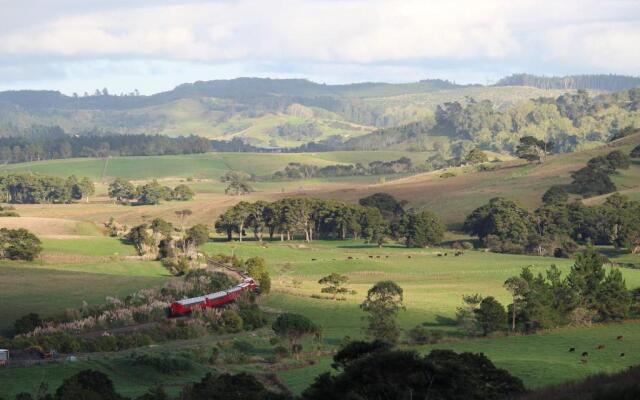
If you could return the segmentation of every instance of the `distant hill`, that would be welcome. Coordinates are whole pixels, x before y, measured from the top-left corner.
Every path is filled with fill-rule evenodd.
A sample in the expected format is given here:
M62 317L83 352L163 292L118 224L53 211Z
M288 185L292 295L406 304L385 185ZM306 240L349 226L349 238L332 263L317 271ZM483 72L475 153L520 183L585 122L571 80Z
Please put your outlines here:
M520 137L529 135L553 142L556 152L569 152L606 143L627 128L631 129L640 127L640 88L608 94L592 95L585 91L564 94L556 98L544 97L522 102L506 109L502 109L489 100L445 103L436 108L434 120L424 120L402 125L379 129L367 134L351 138L340 143L325 142L329 150L371 150L392 149L431 150L439 138L445 138L447 143L452 146L442 147L440 152L446 157L459 156L474 147L500 152L514 153Z
M92 94L69 96L56 91L0 91L0 136L29 136L57 128L70 135L97 136L108 134L157 134L170 136L193 135L224 141L239 139L252 146L295 148L312 142L351 143L355 149L376 148L367 146L368 138L362 142L357 139L370 133L386 136L392 131L396 137L392 142L405 149L407 125L411 131L409 139L427 132L435 124L438 106L452 102L461 104L491 102L492 112L501 112L540 97L556 98L571 90L559 89L544 89L528 86L500 86L460 85L449 81L435 79L399 84L375 82L335 85L330 85L299 79L238 78L229 80L200 81L182 84L171 90L147 96L134 93L115 95L103 90ZM455 137L449 131L437 135ZM600 131L591 136L606 136Z
M490 100L499 108L509 107L533 97L561 95L562 91L549 91L528 87L486 87L479 85L459 85L449 81L436 79L396 84L375 82L335 85L322 84L302 79L237 78L229 80L215 80L181 84L172 90L147 96L134 93L115 95L103 90L90 94L68 96L56 91L38 90L8 91L0 92L0 136L29 136L48 127L58 127L68 134L77 135L128 134L197 135L218 140L240 139L251 145L263 147L295 147L314 141L333 139L346 140L367 134L379 128L398 126L433 119L437 105L451 101Z
M640 87L640 77L608 74L580 75L575 75L560 77L549 77L526 74L514 74L498 81L494 86L528 86L542 89L585 90L593 90L613 92L625 90Z

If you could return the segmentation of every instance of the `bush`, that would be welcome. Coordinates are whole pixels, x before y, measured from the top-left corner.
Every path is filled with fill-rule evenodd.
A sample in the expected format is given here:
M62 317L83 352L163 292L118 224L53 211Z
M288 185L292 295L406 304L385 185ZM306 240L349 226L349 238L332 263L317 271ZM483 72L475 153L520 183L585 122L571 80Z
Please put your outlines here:
M441 173L440 178L451 178L456 176L456 174L451 172L446 172L442 174Z
M150 367L162 373L171 374L192 370L194 366L193 362L188 358L181 356L175 356L164 354L132 354L131 357L135 365Z
M286 346L279 345L274 348L274 352L277 357L281 359L288 357L290 355L289 350Z
M15 260L22 260L31 261L37 257L42 251L41 241L31 232L22 228L14 229L0 228L0 257Z
M443 333L439 331L429 330L422 325L418 325L408 331L407 335L410 343L413 344L432 344L437 343L444 337Z
M249 342L244 340L236 340L235 342L234 340L232 347L233 349L242 353L251 353L255 349L253 345Z
M263 311L259 309L258 305L254 303L246 305L239 305L238 313L242 320L242 325L244 329L248 331L258 329L266 325L267 323L267 319L266 315Z
M36 328L42 326L42 321L38 314L32 313L23 316L17 319L14 324L14 330L16 334L24 334L32 331Z

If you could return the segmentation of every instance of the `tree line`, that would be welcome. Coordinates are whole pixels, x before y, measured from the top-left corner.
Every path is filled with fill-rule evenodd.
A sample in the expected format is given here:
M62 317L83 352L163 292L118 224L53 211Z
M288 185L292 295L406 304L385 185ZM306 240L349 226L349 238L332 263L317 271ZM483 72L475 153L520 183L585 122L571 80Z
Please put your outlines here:
M302 198L284 198L274 202L259 201L252 203L241 201L219 216L215 223L215 231L226 236L231 241L235 235L241 242L250 231L256 240L263 240L265 233L271 240L277 235L282 240L289 240L302 236L307 243L317 239L363 239L368 242L382 245L388 237L404 241L408 247L423 247L440 243L444 235L445 227L436 215L428 211L403 210L401 205L392 196L385 194L376 194L363 199L357 205L339 201Z
M22 136L0 137L0 163L13 163L82 157L138 156L196 154L208 152L212 150L211 144L208 139L192 135L173 138L159 135L136 135L124 134L98 135L94 134L69 136L65 134L59 127L41 127L32 135Z
M386 161L372 161L366 166L361 163L351 164L337 164L320 167L320 166L294 162L289 163L282 171L277 171L270 177L275 180L292 179L299 179L320 178L346 176L357 176L394 174L418 172L422 172L423 169L414 166L412 160L406 157L402 157L396 160Z
M6 203L11 203L26 204L49 203L67 203L80 200L84 198L88 200L89 196L93 195L95 191L95 187L92 181L88 178L84 177L79 180L74 174L65 179L58 177L35 174L18 173L0 176L0 194Z
M122 178L117 178L109 184L108 191L108 196L119 203L123 204L133 201L137 204L142 205L154 205L158 204L162 201L187 201L193 199L195 194L191 188L185 184L180 184L173 188L162 185L155 180L145 184L135 186L130 182Z

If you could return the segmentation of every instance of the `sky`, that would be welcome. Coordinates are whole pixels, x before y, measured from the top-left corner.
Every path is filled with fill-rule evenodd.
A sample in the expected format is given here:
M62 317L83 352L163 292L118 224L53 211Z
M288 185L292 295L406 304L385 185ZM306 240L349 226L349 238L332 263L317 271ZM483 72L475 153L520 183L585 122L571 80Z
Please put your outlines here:
M345 83L371 81L406 82L437 78L463 83L491 83L511 73L529 73L552 76L587 73L610 73L640 76L640 0L507 0L193 0L0 0L0 90L29 89L48 89L80 94L107 87L111 93L127 93L136 89L145 94L168 90L184 82L241 77L304 78L323 83Z

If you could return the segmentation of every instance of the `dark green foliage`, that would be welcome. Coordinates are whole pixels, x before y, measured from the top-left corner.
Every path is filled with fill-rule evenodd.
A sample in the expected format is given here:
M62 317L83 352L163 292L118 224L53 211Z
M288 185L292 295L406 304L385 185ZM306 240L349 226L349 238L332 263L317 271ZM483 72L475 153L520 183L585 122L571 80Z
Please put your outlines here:
M492 399L503 398L524 392L524 387L521 381L502 369L498 369L482 354L461 353L457 354L448 350L435 350L423 358L414 352L386 350L382 349L373 352L363 351L359 357L351 359L348 363L335 363L343 370L334 376L328 373L318 376L313 384L303 392L302 399L307 400L376 399L422 399L426 398L439 400L450 399Z
M201 381L185 388L180 398L183 400L251 400L286 399L286 396L277 394L268 390L253 376L246 373L241 373L233 375L227 373L215 376L209 372Z
M9 174L0 177L0 191L6 202L11 203L27 204L50 203L69 203L74 200L78 200L86 196L93 194L94 190L93 183L85 177L80 181L74 176L64 179L58 177L35 174Z
M198 247L208 242L209 238L209 229L206 225L202 224L198 224L186 230L185 242L189 244Z
M146 184L135 187L130 182L120 178L116 178L109 186L108 191L109 198L114 198L118 202L122 203L127 201L136 200L138 204L149 205L153 205L158 204L162 201L169 201L173 200L180 201L184 201L191 200L195 195L188 185L180 184L173 189L161 185L155 180Z
M409 330L407 333L408 342L411 344L420 345L437 343L442 339L443 335L442 331L434 330L430 330L425 327L426 326L418 325Z
M438 244L442 241L446 228L435 214L428 211L423 211L419 213L408 212L404 214L400 222L399 229L400 234L405 238L405 243L407 247L425 247Z
M131 356L133 364L141 366L150 367L164 374L178 374L182 372L189 371L194 368L194 363L188 358L182 356L165 354L134 354Z
M14 229L0 228L0 258L15 260L20 260L33 261L42 251L41 241L31 232L23 228Z
M543 195L542 200L545 205L554 205L565 204L568 199L568 194L562 187L558 186L553 186L547 190Z
M396 343L400 335L400 331L396 324L396 320L398 312L403 309L403 289L393 281L380 281L368 290L367 296L365 300L359 307L368 314L367 318L368 322L366 329L367 334L373 339L385 341L391 343Z
M628 156L619 150L617 150L610 153L606 156L600 156L593 158L588 161L587 167L580 169L572 174L573 181L571 186L575 192L586 197L590 197L610 193L618 190L609 176L614 173L619 169L628 169L630 165L630 160Z
M144 185L140 186L136 189L136 195L138 199L138 203L148 205L152 205L159 204L163 200L171 200L171 190L161 185L155 180Z
M614 151L609 153L606 158L610 166L614 171L620 169L628 169L630 166L630 157L626 154L619 150Z
M192 200L194 196L194 193L192 189L188 186L184 184L181 184L177 186L172 190L171 196L173 200L181 201L185 201Z
M146 393L136 398L135 400L171 400L171 399L162 386L155 386L147 391Z
M553 148L553 144L536 138L532 136L524 136L519 139L519 144L516 149L516 153L517 157L524 159L530 162L536 161L540 162L544 160L547 155Z
M271 327L278 336L289 341L292 353L297 354L300 345L299 342L305 336L317 334L322 330L310 320L304 316L298 314L288 313L284 313L279 315Z
M141 156L203 153L211 151L211 145L208 139L195 136L181 137L174 138L160 135L139 135L117 134L97 135L90 133L83 135L68 135L58 126L33 127L23 136L14 135L0 138L0 157L2 162L17 163L37 160L60 159L79 157L97 157L101 158L111 156Z
M116 393L111 379L104 373L92 370L84 370L64 380L60 387L56 391L55 396L55 400L123 400L124 398Z
M266 261L260 257L253 257L246 260L244 266L246 273L257 281L260 287L261 293L269 293L271 288L271 279L266 265Z
M292 240L296 234L303 234L305 240L310 242L315 238L327 239L332 238L346 239L348 235L356 239L361 236L369 242L380 243L384 241L384 237L386 233L386 224L377 209L330 200L324 200L300 198L284 198L272 203L260 201L253 203L241 201L219 216L215 223L215 228L217 232L227 235L227 240L231 240L236 233L241 242L246 235L247 231L251 230L256 240L262 240L265 230L272 239L276 234L280 234L282 239Z
M385 218L390 219L398 218L404 213L403 206L404 202L396 200L392 195L385 193L376 193L360 199L359 204L365 207L370 207L377 208Z
M152 221L150 226L153 232L161 235L166 238L170 238L173 232L173 225L169 222L161 218L156 218Z
M493 236L499 241L521 245L526 244L528 236L535 231L532 219L529 213L514 202L503 198L495 198L490 200L488 204L480 207L472 212L466 219L463 226L463 230L471 235L478 236L481 240L486 241L489 236Z
M603 256L588 248L584 253L577 255L575 264L567 278L569 286L578 294L581 305L597 313L601 320L610 320L621 319L627 316L631 302L631 298L621 274L619 270L611 270L608 275L602 266L606 260Z
M484 335L497 331L502 330L505 328L507 320L507 315L503 306L493 297L490 296L483 299L480 303L478 308L474 310L477 321Z
M245 195L250 193L254 191L252 187L246 182L233 181L229 184L225 190L225 194L236 196L241 195Z
M375 340L371 342L363 341L352 341L348 343L343 347L334 355L333 360L332 367L338 370L346 368L350 363L373 353L388 351L392 349L392 344L379 340Z
M115 198L117 202L122 202L126 200L131 200L135 198L136 194L136 190L133 184L126 180L122 178L117 178L112 182L110 184L108 190L108 194L110 198Z
M320 279L317 283L324 286L321 290L322 293L328 293L332 295L334 300L338 294L345 294L349 292L348 288L344 286L348 281L349 279L347 276L336 273L333 273Z
M14 324L14 330L15 334L22 334L27 333L32 331L36 328L42 325L42 321L37 313L30 313L17 319Z

